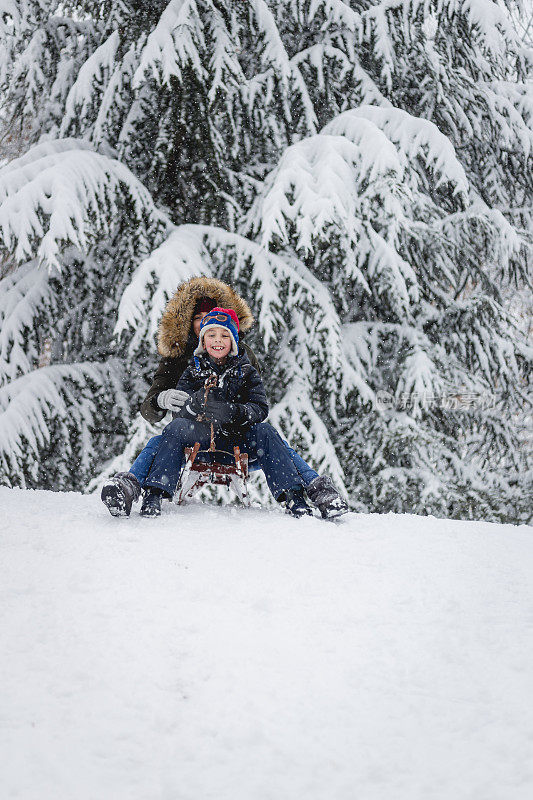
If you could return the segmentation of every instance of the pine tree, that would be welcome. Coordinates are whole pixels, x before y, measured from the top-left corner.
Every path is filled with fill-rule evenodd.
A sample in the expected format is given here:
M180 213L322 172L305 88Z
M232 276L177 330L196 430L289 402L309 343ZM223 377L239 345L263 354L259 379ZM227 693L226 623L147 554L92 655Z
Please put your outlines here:
M4 1L0 15L3 44L0 77L10 123L28 131L29 150L0 169L0 226L3 250L14 266L0 283L0 421L2 478L14 484L79 488L98 473L124 465L151 430L133 416L156 364L154 336L165 302L181 280L203 272L232 282L252 304L259 322L253 344L262 360L272 406L271 420L320 469L326 469L347 489L355 508L509 520L526 520L527 458L521 434L532 351L503 302L506 286L528 283L526 249L531 242L532 106L527 78L530 58L511 16L518 4L501 0L395 0L348 2L341 0L173 0L169 3Z

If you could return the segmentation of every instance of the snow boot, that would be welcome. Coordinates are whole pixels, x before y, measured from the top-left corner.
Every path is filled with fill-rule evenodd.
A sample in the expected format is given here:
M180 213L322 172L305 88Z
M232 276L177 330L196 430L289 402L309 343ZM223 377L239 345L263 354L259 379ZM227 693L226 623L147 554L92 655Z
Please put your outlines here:
M162 491L154 488L150 488L144 492L142 505L140 512L140 516L151 518L160 516L161 514Z
M136 476L128 472L118 473L105 483L101 492L101 498L103 502L109 510L112 516L129 516L132 508L132 504L139 499L141 491L141 486Z
M306 488L307 495L313 504L318 507L323 518L328 519L337 517L348 512L349 508L346 502L340 495L336 489L330 477L326 475L320 475L311 482Z
M288 513L297 518L307 515L312 515L312 509L308 504L304 496L302 487L298 487L288 490L285 494L285 505Z

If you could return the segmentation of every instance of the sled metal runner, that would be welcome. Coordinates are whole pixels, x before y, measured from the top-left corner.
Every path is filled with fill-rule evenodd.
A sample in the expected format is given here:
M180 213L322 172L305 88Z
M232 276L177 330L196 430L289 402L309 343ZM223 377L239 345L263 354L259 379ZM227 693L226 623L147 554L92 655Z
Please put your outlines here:
M248 474L248 455L241 452L239 447L233 447L233 453L217 450L200 450L200 445L197 441L193 447L185 448L185 462L175 495L175 502L180 505L206 485L224 485L234 490L243 505L249 505L247 486ZM219 461L220 456L234 458L234 464L224 464Z

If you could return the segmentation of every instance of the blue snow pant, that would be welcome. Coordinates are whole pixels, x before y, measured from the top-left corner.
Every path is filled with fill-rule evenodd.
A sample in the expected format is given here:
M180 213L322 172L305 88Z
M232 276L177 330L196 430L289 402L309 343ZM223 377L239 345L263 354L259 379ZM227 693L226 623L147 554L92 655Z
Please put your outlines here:
M250 461L258 462L265 475L270 490L276 499L287 490L303 486L303 482L288 452L285 444L275 429L267 423L258 423L244 433L230 438L221 435L215 436L215 444L218 449L231 452L235 445L248 454ZM200 443L201 448L207 450L210 443L210 425L181 418L175 418L163 431L160 444L144 484L145 488L157 488L172 496L176 487L181 469L185 447L194 445L195 441Z
M162 440L162 436L158 435L151 438L137 457L129 471L135 475L142 487ZM318 477L318 473L309 466L296 451L291 448L288 443L282 440L296 469L300 476L304 485L309 485L314 478ZM261 469L260 463L257 462L248 464L251 471Z

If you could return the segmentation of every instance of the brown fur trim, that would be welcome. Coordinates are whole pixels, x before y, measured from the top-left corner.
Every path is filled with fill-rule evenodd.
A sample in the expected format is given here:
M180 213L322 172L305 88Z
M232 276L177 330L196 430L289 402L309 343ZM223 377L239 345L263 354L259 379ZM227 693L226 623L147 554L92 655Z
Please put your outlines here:
M230 286L217 279L209 277L194 277L180 285L172 297L168 302L159 326L158 341L158 350L160 355L164 357L179 357L185 350L191 326L194 309L199 299L206 297L212 299L217 306L234 309L239 319L240 331L245 332L251 328L254 320L250 307Z

